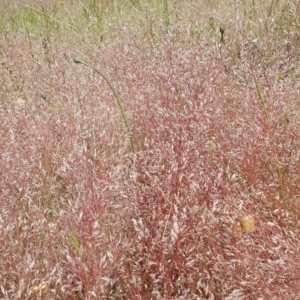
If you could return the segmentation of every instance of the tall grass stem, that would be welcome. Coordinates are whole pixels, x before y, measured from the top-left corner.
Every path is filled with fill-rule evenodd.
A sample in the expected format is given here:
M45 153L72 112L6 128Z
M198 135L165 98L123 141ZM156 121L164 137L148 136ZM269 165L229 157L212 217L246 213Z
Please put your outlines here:
M129 135L131 150L131 151L134 155L135 152L135 149L132 136L132 132L131 131L125 114L120 100L117 93L115 89L111 83L104 74L94 67L84 62L80 59L79 58L75 58L72 60L76 63L84 65L90 68L99 74L105 81L108 85L112 91L117 102L119 108L125 125L128 133Z

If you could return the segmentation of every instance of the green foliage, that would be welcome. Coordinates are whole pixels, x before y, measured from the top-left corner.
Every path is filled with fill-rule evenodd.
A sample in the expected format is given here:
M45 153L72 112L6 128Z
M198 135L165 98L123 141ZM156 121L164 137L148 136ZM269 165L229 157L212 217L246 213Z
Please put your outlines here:
M168 0L164 0L163 12L164 16L164 20L167 33L169 33L170 28L170 24L169 9L169 5Z
M72 244L79 258L82 259L82 251L80 243L77 237L70 220L68 219L69 230L71 238Z
M93 0L87 0L85 5L84 3L83 6L83 12L87 22L91 22L92 20L92 23L96 29L96 30L101 36L104 32L104 27L105 29L104 22L104 17L105 19L104 10L104 6L102 2L101 1Z
M0 34L4 33L4 32L6 28L6 19L4 15L2 14L0 14Z
M267 106L265 99L265 98L262 91L260 86L256 78L254 78L256 88L261 104L263 110L267 121L269 121L269 114Z

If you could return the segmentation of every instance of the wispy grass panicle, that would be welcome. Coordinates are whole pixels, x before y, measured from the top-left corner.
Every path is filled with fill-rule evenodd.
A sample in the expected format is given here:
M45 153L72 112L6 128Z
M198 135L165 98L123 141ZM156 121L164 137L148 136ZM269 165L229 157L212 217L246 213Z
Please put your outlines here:
M280 299L285 300L298 299L300 292L299 277L300 263L293 258L299 253L300 217L299 187L300 165L299 47L299 5L294 1L226 1L226 5L217 1L123 0L35 1L30 6L18 1L5 1L10 9L0 6L1 78L0 118L1 156L0 197L1 201L0 230L1 259L0 270L0 299ZM78 74L74 77L73 53L84 53L83 60L74 57ZM105 68L98 67L99 56L105 63Z

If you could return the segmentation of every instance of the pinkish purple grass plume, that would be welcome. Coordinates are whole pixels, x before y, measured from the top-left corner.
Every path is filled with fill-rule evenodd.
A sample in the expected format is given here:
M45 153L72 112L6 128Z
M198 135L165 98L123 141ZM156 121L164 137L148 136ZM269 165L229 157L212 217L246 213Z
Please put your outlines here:
M298 37L284 33L276 46L270 31L266 42L250 42L241 34L231 44L228 40L232 31L225 31L225 45L220 43L219 36L203 39L187 36L188 26L174 28L175 37L165 36L156 43L146 31L144 39L132 38L130 29L120 21L120 28L109 25L111 36L102 42L93 44L93 34L80 41L72 37L31 35L20 32L2 36L0 75L2 79L0 94L1 179L0 250L0 299L224 299L228 300L255 299L298 299L300 292L299 194L300 160L299 70L294 69L292 74L283 72L297 62ZM118 93L131 130L136 152L130 152L130 140L116 101L107 83L96 72L71 61L78 54L85 61L105 74ZM234 230L235 220L248 215L255 217L255 231L239 235ZM236 20L237 31L241 24ZM262 94L258 92L255 79Z

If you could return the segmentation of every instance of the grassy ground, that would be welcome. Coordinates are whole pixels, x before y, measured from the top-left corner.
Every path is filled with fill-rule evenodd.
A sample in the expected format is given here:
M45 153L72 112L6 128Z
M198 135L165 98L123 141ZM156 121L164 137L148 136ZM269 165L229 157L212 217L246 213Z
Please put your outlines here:
M39 1L6 1L0 0L0 136L1 140L0 289L0 299L222 299L230 300L253 299L298 299L300 292L300 223L300 116L299 111L300 5L295 1L261 1L131 0L123 1L69 0L43 3Z

